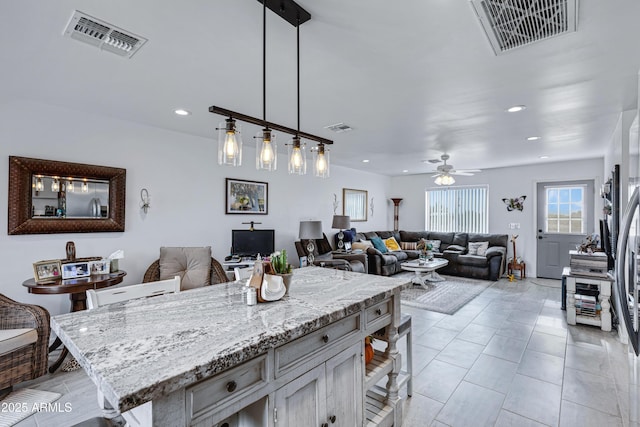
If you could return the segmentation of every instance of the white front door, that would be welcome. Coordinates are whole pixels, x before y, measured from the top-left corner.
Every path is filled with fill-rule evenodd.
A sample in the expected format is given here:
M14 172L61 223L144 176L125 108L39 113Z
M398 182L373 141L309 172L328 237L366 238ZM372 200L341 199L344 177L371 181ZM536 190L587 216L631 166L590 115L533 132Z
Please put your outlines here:
M594 184L593 180L585 180L581 181L546 182L537 184L537 277L561 279L563 267L569 266L569 250L575 250L576 246L584 241L587 235L593 234L594 216Z

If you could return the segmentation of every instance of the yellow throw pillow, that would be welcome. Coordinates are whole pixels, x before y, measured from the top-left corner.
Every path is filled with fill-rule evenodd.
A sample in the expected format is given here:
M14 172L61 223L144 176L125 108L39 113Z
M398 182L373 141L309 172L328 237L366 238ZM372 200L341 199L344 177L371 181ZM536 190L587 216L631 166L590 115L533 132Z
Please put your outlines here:
M383 241L385 245L389 251L396 251L400 250L400 247L398 243L394 237L393 236L387 239L383 239Z

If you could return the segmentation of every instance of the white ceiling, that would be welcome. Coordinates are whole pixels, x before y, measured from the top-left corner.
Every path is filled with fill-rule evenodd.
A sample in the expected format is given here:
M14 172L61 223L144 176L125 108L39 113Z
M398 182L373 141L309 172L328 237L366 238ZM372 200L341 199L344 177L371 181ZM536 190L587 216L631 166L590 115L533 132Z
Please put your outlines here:
M580 0L577 31L495 56L468 0L418 0L390 1L298 0L313 18L301 26L301 130L335 140L330 157L334 164L391 175L428 172L436 167L422 162L448 152L456 169L488 168L603 156L620 112L637 108L637 74L640 67L640 1L627 0ZM0 50L3 60L0 69L0 92L5 100L15 96L128 120L217 140L215 128L225 118L208 112L208 106L215 105L256 117L262 117L262 4L255 0L99 0L23 0L0 2ZM267 25L267 120L296 128L296 29L269 11ZM132 59L124 59L61 35L75 8L150 40ZM323 128L343 121L354 130L337 134ZM252 144L257 127L244 125L244 145ZM524 112L509 114L504 109L517 103L528 106ZM177 117L172 111L179 106L193 112L189 117ZM284 153L283 144L290 137L282 133L279 137L280 151ZM527 142L526 136L542 136L539 142Z

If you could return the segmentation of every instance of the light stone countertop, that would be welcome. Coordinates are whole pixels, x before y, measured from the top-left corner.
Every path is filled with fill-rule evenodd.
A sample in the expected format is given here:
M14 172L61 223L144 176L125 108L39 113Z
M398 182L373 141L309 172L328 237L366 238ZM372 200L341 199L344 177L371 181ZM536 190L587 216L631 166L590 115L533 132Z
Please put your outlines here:
M118 303L90 310L54 316L51 321L52 328L111 403L118 402L118 409L123 412L160 396L185 387L256 356L374 304L409 286L408 280L316 267L307 267L295 270L289 294L279 301L247 306L244 281L211 286L179 293Z

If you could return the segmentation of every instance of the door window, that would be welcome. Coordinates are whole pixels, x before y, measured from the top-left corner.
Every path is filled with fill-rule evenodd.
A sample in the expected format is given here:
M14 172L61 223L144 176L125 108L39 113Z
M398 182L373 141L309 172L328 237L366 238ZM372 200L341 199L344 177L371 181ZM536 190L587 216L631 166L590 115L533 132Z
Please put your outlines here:
M545 187L546 199L546 206L545 210L546 214L545 223L546 233L577 234L585 234L586 223L585 212L585 186L551 186Z

